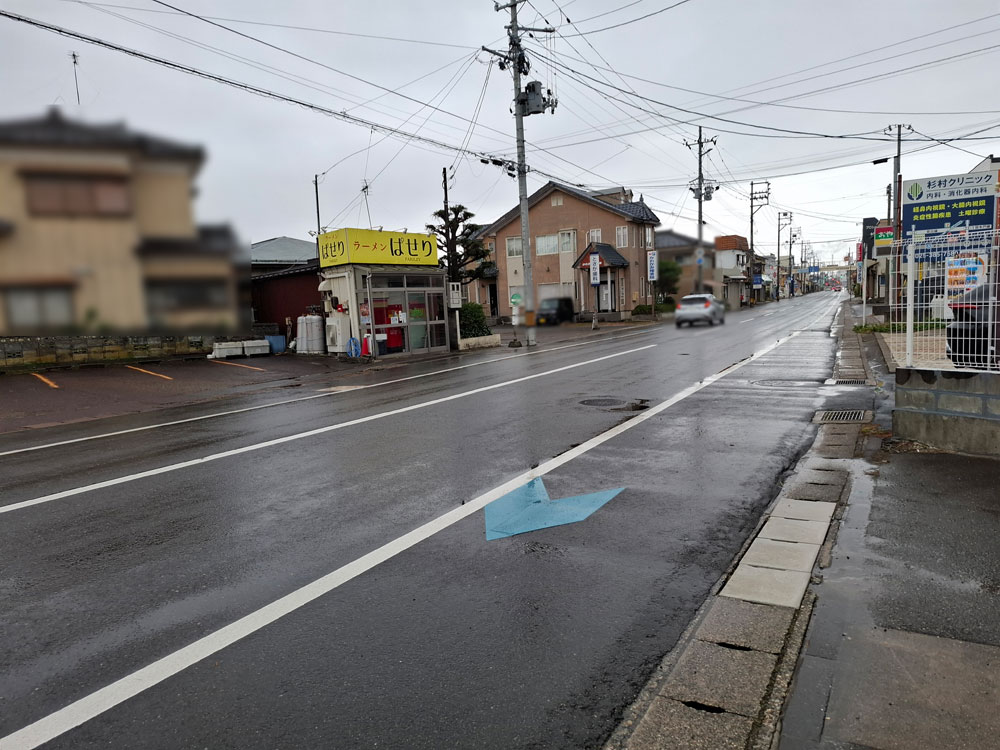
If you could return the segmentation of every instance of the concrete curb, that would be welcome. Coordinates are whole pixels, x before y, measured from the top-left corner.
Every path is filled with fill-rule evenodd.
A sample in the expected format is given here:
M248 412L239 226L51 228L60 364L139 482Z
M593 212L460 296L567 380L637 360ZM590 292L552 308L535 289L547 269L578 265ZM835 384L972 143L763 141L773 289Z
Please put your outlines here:
M765 511L757 527L674 648L665 658L606 744L604 750L650 750L657 748L768 750L779 735L782 709L790 688L816 597L807 587L820 579L813 574L827 565L850 491L851 473L836 460L855 457L861 437L861 424L821 426L811 448L797 461L794 472ZM841 317L835 378L871 378L871 370L863 356L860 335L847 336L846 315Z

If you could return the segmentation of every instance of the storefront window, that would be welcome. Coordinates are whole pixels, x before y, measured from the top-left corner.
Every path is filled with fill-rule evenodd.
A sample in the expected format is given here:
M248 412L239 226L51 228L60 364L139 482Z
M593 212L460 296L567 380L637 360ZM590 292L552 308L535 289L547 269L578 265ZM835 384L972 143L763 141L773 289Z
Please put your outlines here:
M435 287L442 288L444 280L441 276L381 274L372 276L371 305L371 318L379 344L378 350L382 354L426 351L447 346L446 320L447 316L443 291L428 291ZM383 284L404 285L405 291L385 288ZM366 289L358 291L367 297Z

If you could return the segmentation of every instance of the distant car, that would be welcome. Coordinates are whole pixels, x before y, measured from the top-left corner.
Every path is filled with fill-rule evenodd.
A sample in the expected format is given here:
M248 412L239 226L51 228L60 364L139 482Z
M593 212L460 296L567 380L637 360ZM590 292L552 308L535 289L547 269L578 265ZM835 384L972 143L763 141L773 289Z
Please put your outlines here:
M540 302L536 317L538 325L557 325L560 323L573 320L575 316L572 298L566 297L547 298Z
M1000 365L997 346L1000 339L1000 309L995 301L991 303L988 284L982 285L950 301L949 305L955 320L946 327L946 353L956 367L966 367L986 369ZM992 332L990 328L990 320L992 316ZM991 304L994 306L991 317Z
M681 298L677 305L675 313L675 325L680 328L684 322L691 326L696 322L706 322L710 325L714 325L717 321L721 324L725 324L725 308L712 294L692 294Z

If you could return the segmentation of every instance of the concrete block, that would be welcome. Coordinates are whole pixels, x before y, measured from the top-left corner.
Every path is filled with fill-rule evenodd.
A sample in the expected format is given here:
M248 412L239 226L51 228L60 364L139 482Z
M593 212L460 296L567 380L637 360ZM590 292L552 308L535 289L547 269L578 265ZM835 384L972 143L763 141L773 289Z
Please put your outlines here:
M790 608L760 604L727 597L716 597L695 634L697 639L717 643L726 643L775 654L779 653L783 647L794 612Z
M849 477L849 472L838 469L829 469L808 468L797 471L794 475L792 480L813 484L825 484L836 485L841 487L845 486Z
M934 410L936 403L936 392L929 390L912 390L908 388L898 388L895 392L895 402L897 407L902 408L913 408L929 410Z
M673 700L662 698L656 698L625 745L628 750L661 750L665 748L683 748L687 750L743 750L749 737L753 724L752 720L743 716L727 713L712 713L695 709Z
M749 650L735 649L696 640L688 644L661 691L661 696L681 701L690 701L716 707L751 718L756 718L766 693L777 659L776 655Z
M758 537L751 545L743 557L742 562L752 566L806 572L811 572L820 548L820 544L811 544L779 541Z
M836 508L836 503L819 501L781 498L771 512L772 516L791 519L817 521L829 523Z
M793 480L782 489L781 496L800 500L829 502L834 504L838 501L843 490L843 486L828 484L812 484ZM853 448L853 442L844 444Z
M772 516L768 519L759 533L760 537L782 541L816 544L823 544L828 530L829 524L825 522L781 518Z
M1000 418L1000 398L987 398L985 401L987 415Z
M806 572L763 568L741 563L730 578L720 595L742 600L796 609L799 605L810 580L810 574Z
M937 408L942 411L958 412L966 414L976 415L980 415L984 413L984 406L982 397L969 395L961 395L950 393L937 393Z
M938 414L900 410L893 410L893 432L896 437L912 440L943 449L984 456L1000 456L1000 420L982 417Z

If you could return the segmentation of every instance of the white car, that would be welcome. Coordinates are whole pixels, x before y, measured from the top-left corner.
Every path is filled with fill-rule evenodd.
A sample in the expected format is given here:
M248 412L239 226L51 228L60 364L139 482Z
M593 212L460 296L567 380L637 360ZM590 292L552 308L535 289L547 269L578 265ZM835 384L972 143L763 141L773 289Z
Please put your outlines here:
M696 322L706 322L710 325L714 325L717 321L721 324L725 324L725 306L711 294L692 294L681 298L676 307L675 316L675 324L679 329L684 322L691 326Z

